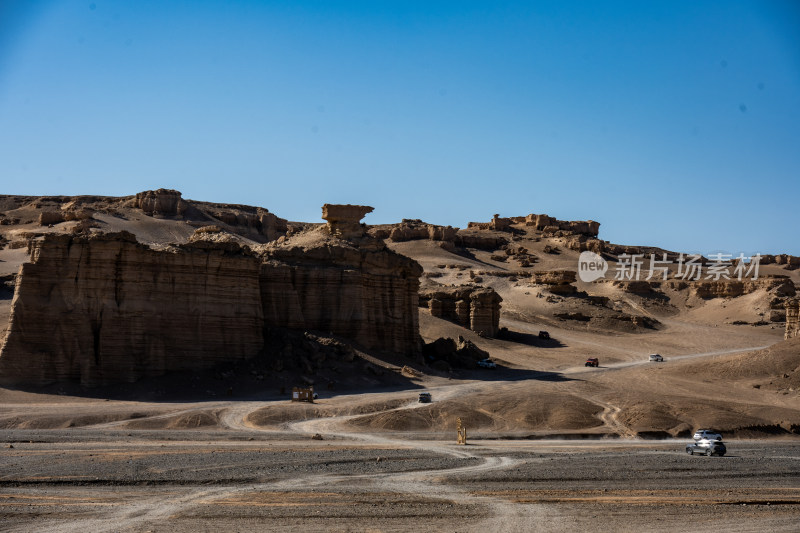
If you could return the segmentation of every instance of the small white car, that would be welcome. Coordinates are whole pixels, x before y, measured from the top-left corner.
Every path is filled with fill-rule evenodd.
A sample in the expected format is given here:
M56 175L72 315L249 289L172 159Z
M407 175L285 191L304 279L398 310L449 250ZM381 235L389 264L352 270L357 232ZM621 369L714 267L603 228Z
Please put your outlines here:
M649 361L652 362L662 362L665 360L664 359L661 355L657 354L650 354L649 357Z
M713 430L703 429L698 429L693 436L694 441L706 440L713 441L721 441L722 439L721 434Z
M708 456L716 455L721 457L725 455L727 451L724 443L720 440L699 440L686 445L686 453L690 455L701 454Z
M478 366L483 368L492 369L496 369L496 363L487 358L488 359L479 360L477 363Z

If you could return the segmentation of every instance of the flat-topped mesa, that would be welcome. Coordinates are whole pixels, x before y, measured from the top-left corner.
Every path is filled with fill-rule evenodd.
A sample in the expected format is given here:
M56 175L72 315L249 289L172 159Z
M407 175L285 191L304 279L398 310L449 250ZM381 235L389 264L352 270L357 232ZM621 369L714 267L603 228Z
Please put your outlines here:
M180 192L176 190L166 189L162 189L145 191L137 193L134 202L134 207L141 209L146 215L157 217L168 217L178 215L183 209L183 203Z
M361 222L365 215L373 211L374 207L346 204L324 204L322 208L322 218L327 221L328 231L333 236L344 239L349 239L362 237L366 231Z
M324 228L315 228L257 254L217 226L205 226L189 243L155 248L138 243L132 233L48 234L30 241L30 262L23 263L17 276L7 335L0 349L0 382L37 385L72 380L90 386L134 381L176 370L195 370L269 353L265 331L274 328L327 331L354 341L367 349L398 354L417 355L421 349L418 321L418 289L422 268L417 262L371 242L354 242L325 235Z
M785 302L786 312L786 320L785 339L789 339L797 337L800 337L800 299L793 299Z

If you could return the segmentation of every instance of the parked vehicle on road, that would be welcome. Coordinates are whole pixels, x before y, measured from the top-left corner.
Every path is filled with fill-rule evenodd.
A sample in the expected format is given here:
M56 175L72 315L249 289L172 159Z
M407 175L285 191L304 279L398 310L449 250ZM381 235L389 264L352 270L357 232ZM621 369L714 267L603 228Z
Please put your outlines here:
M432 400L431 393L427 392L421 392L423 393L419 393L419 400L418 398L419 403L430 403Z
M482 368L492 369L496 369L497 364L490 360L492 359L486 358L488 359L479 360L477 363L478 366Z
M706 429L698 429L693 436L693 440L697 441L705 439L710 440L716 440L721 441L722 437L720 433L714 430Z
M599 362L598 358L588 358L586 361L585 366L588 367L597 367L599 366Z
M649 357L649 361L652 362L662 362L665 360L664 359L661 355L657 354L650 354Z
M715 455L720 456L724 456L727 450L725 444L720 440L713 440L703 439L687 444L686 447L686 453L690 455L699 454L710 456Z

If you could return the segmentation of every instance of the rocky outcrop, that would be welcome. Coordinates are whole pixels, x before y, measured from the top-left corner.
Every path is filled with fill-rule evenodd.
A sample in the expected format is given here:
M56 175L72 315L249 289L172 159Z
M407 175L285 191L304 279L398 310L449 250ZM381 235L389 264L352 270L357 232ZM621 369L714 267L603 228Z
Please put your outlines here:
M790 279L783 277L762 277L757 279L707 281L698 281L691 283L692 294L700 298L706 299L717 298L731 298L751 293L757 290L762 289L772 292L779 296L795 296L795 289L794 285Z
M338 239L320 239L309 242L302 235L297 238L300 244L293 244L291 239L284 245L267 250L261 272L261 290L265 321L268 325L298 329L311 329L329 332L351 339L367 348L397 353L414 354L420 349L417 312L419 283L423 268L415 261L389 250L380 241L355 243Z
M327 221L327 227L330 235L344 239L359 238L365 234L365 227L360 223L364 216L374 210L372 207L346 204L325 204L322 208L322 218Z
M93 210L86 208L72 207L67 209L57 210L52 210L42 211L39 216L39 226L48 226L61 223L67 221L80 221L92 219L93 215Z
M800 257L784 254L780 254L778 255L762 255L760 260L761 264L773 264L782 265L787 270L795 270L800 268Z
M44 211L40 213L38 222L40 226L47 226L64 222L65 220L63 213L59 211Z
M21 266L12 303L8 332L0 352L0 381L37 384L74 380L89 386L129 381L174 370L200 369L272 352L265 339L281 329L315 330L343 337L371 350L413 355L421 351L418 320L419 263L388 250L382 242L363 237L357 243L329 236L323 227L265 247L262 256L235 242L238 237L211 225L197 230L190 243L154 249L139 243L130 233L71 235L48 234L30 241L31 261Z
M210 367L217 363L257 355L263 346L263 314L259 291L259 258L234 243L218 245L207 243L180 246L168 251L156 251L138 243L132 234L122 233L85 236L45 235L30 244L31 262L22 265L18 274L8 331L0 356L0 376L3 380L36 384L70 380L92 385L129 381L174 370Z
M577 271L561 270L556 271L538 271L529 273L531 277L530 283L533 285L544 285L552 293L562 295L567 295L574 294L577 290L573 283L576 283Z
M176 190L166 189L162 189L145 191L137 193L133 201L134 207L141 209L146 215L157 217L170 217L178 215L184 207L180 192Z
M506 245L508 241L505 237L495 234L487 234L473 230L461 230L457 232L455 239L455 245L464 248L470 248L489 251L494 251Z
M532 227L537 230L547 233L556 234L561 231L564 234L575 234L584 235L590 237L597 237L599 233L599 229L600 223L592 220L586 221L564 221L556 219L545 214L530 214L525 217L525 224Z
M394 242L402 242L414 240L429 240L453 243L458 229L451 226L443 226L428 224L418 219L403 219L403 221L399 224L388 227L375 228L369 232L379 238L387 238Z
M501 231L507 231L510 229L512 222L511 218L500 217L499 214L494 214L492 219L489 223L471 222L468 223L468 228L484 230Z
M566 247L572 250L580 252L587 251L591 251L601 255L606 249L607 243L599 239L580 234L563 237L563 242Z
M610 280L613 286L620 289L624 292L647 298L657 297L664 297L664 293L660 292L661 283L657 281L652 282L644 280Z
M499 331L500 303L502 299L493 289L473 286L460 286L456 287L438 287L421 291L419 297L420 305L429 309L432 316L451 320L480 334L491 337L496 336Z
M463 337L459 336L457 340L450 338L440 338L423 346L423 353L428 360L432 362L432 366L438 369L447 370L451 367L459 367L471 369L478 368L478 361L489 358L489 353L477 347L474 343Z
M235 206L229 205L224 208L208 209L208 214L219 221L230 226L232 231L245 236L254 233L264 237L266 241L273 241L286 234L288 229L288 223L286 219L278 217L266 209L260 207L254 208L250 206Z
M800 337L800 299L793 299L786 302L785 306L786 312L785 339L788 339L796 337Z

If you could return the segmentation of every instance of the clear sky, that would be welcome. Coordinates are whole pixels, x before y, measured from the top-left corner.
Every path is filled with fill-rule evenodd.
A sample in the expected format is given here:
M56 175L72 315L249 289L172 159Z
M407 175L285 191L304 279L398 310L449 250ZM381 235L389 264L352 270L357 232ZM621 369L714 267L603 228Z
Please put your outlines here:
M468 221L543 212L562 219L600 220L601 238L624 244L654 245L685 252L800 253L800 1L609 1L497 2L384 0L340 2L334 1L0 0L0 193L126 195L157 187L176 188L190 199L258 205L290 220L319 221L323 202L373 205L367 223L391 223L407 217L465 228Z

